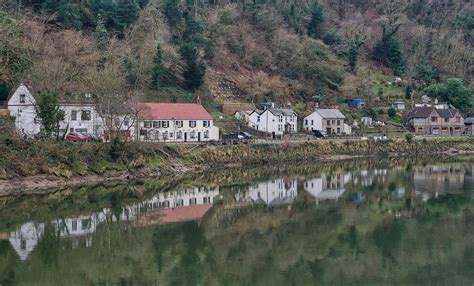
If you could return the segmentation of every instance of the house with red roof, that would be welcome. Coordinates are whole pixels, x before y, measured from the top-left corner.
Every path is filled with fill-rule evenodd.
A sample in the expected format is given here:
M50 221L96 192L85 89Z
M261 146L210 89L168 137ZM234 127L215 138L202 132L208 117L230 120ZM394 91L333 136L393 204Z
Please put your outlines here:
M208 113L202 105L198 103L141 103L140 106L138 127L139 131L138 138L140 141L153 142L201 142L219 140L219 129L214 125L212 116Z
M415 108L408 114L408 125L415 134L420 135L430 135L447 136L454 135L458 136L463 134L464 130L464 119L460 111L454 108L439 108L435 106L427 105L413 107Z

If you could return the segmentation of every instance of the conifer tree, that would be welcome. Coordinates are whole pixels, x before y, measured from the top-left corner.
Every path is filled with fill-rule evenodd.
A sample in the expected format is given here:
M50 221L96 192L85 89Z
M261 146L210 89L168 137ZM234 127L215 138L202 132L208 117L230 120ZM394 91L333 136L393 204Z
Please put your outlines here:
M324 22L325 18L324 7L318 2L320 1L316 1L313 8L311 19L307 27L308 35L312 37L317 38L320 36L321 32L320 25Z
M185 43L181 46L180 51L181 55L186 64L186 68L184 72L185 83L187 88L193 90L198 88L202 84L205 71L205 67L202 63L199 58L199 54L197 48L191 43Z
M163 84L162 78L165 72L165 67L163 61L163 52L161 47L159 43L156 48L155 55L153 61L152 73L151 86L152 89L157 90L164 85Z
M108 43L108 35L107 30L104 24L104 20L99 15L96 25L94 34L96 43L98 49L103 50L107 47Z
M138 19L140 10L136 0L119 0L116 7L116 16L115 20L116 24L122 32L132 24Z

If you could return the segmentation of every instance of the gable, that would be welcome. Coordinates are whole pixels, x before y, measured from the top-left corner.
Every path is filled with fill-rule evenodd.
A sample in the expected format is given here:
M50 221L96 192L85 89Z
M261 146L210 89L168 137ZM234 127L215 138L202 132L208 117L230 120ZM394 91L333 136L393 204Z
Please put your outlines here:
M33 105L37 102L33 96L30 91L25 84L21 84L16 90L13 94L8 101L8 106L23 105ZM24 95L24 102L21 102L22 95Z

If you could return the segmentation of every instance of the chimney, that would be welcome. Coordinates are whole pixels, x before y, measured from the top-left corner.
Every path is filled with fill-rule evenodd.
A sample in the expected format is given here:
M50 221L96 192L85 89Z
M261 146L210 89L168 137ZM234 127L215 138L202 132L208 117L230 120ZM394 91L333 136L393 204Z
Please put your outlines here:
M196 98L196 103L201 105L202 104L199 94Z

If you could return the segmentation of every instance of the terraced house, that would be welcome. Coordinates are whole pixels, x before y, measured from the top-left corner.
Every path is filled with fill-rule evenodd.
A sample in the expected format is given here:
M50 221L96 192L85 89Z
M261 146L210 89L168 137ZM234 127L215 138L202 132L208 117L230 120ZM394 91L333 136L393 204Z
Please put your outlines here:
M462 135L464 131L464 119L460 111L454 108L439 108L432 106L424 105L426 106L417 106L410 112L407 118L407 124L412 131L417 135L434 135L439 136Z
M193 103L142 103L140 108L139 117L139 140L151 142L197 142L219 140L219 131L218 127L214 126L212 117L204 108L201 104Z

